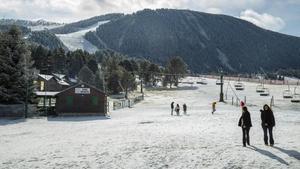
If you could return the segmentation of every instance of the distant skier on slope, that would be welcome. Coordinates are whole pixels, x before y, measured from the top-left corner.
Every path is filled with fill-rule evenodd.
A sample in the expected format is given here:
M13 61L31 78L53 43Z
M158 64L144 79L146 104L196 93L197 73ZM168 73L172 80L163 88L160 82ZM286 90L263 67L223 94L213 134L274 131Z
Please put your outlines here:
M263 110L260 110L261 114L261 119L262 123L261 123L264 133L264 139L265 145L268 145L268 130L269 132L270 142L270 146L272 146L274 145L273 132L272 133L273 128L275 125L275 120L273 112L270 107L266 104L263 106Z
M187 113L187 106L184 102L183 107L184 115L188 114Z
M243 139L243 146L246 147L246 142L249 146L250 144L250 140L249 133L250 129L252 126L251 117L249 112L246 106L245 105L242 109L242 115L239 120L238 126L242 127Z
M175 109L177 116L181 115L180 114L180 107L178 103Z
M217 102L213 102L212 105L212 113L213 115L216 110L216 106Z
M171 105L171 116L173 116L174 106L174 102L172 102Z

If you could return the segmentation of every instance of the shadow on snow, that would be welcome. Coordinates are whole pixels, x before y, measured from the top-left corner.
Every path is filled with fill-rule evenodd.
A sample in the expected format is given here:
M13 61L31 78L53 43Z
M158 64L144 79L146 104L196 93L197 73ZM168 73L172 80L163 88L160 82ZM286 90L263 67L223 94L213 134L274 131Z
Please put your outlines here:
M21 123L26 122L26 119L22 118L20 119L0 119L0 126L11 125Z
M291 157L296 158L298 160L300 160L300 153L298 151L294 150L288 150L278 147L274 146L274 148L286 154Z
M61 117L47 117L48 122L49 121L62 122L76 122L89 121L106 120L110 119L111 118L104 116L63 116Z
M288 163L283 159L270 152L266 150L261 149L254 146L249 146L252 148L249 148L260 153L263 155L264 155L270 158L274 159L283 164L288 165L290 164Z

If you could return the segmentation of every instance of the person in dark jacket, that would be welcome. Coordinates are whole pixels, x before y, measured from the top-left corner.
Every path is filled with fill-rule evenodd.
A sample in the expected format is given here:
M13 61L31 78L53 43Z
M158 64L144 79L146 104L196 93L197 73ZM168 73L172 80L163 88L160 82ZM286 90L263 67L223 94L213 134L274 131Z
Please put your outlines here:
M180 114L180 108L179 104L177 104L175 110L177 116L181 115Z
M242 129L243 135L243 146L246 147L246 142L249 146L250 144L250 140L249 133L250 129L252 126L251 117L249 111L248 111L246 106L245 105L242 109L242 115L239 120L238 127L239 125Z
M183 104L183 107L184 115L188 114L187 113L187 105L185 104Z
M174 102L172 102L171 105L171 114L173 117L174 106Z
M265 145L268 145L268 133L269 131L269 135L270 141L269 139L270 145L271 146L273 146L274 145L273 132L272 133L273 128L275 125L275 120L273 112L270 107L267 104L263 106L263 110L260 110L261 114L261 119L262 123L261 124L263 129L264 135L264 139Z

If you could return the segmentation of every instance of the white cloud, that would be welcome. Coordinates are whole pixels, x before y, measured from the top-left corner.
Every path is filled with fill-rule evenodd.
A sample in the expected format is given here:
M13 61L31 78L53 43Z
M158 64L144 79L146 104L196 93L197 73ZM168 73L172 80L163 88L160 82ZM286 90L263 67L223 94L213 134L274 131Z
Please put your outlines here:
M255 9L263 6L266 0L0 0L0 17L10 17L28 19L33 19L42 18L53 21L68 22L90 17L92 16L115 12L122 13L131 13L146 8L154 9L161 8L189 9L213 13L230 13L230 11L240 11L247 8Z
M207 8L209 9L205 10L205 12L213 14L221 14L222 12L222 10L218 8Z
M283 29L285 27L285 23L284 20L279 17L276 17L269 14L265 13L260 14L255 11L251 9L247 9L247 10L241 12L240 14L240 18L244 20L248 21L260 27L271 30L275 31L279 31Z

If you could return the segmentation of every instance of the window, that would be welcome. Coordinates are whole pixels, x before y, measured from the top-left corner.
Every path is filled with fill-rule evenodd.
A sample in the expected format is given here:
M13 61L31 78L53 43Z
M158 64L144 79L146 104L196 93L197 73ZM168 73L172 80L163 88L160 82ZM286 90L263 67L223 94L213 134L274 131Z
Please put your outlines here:
M40 91L44 91L45 87L45 85L44 81L41 81L40 84Z
M98 104L98 97L96 96L92 96L92 105L97 106Z
M66 99L66 103L68 106L72 106L73 104L73 97L71 96L67 96Z

